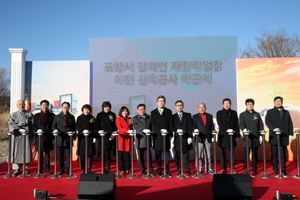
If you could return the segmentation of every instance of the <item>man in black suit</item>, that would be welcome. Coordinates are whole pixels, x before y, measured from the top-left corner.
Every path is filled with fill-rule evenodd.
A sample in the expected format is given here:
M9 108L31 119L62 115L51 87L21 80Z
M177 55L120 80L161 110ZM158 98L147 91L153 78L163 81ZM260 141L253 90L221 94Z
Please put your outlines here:
M217 122L219 126L218 142L217 143L218 145L221 149L221 160L220 158L222 170L220 174L226 174L227 167L226 166L226 151L228 148L230 152L230 154L232 150L233 158L233 166L234 168L235 154L236 140L238 140L240 136L239 129L239 125L238 121L237 112L231 109L231 101L229 98L225 98L222 103L223 107L223 109L218 111L216 115L217 117ZM233 149L230 149L230 138L229 134L228 133L229 131L234 133L231 137L233 137ZM231 174L237 174L237 173L233 168L233 171L231 171Z
M52 130L58 130L59 132L57 139L58 158L59 162L60 170L59 174L64 174L65 172L69 175L70 153L70 137L67 132L76 132L76 127L75 118L69 111L70 107L70 103L68 102L63 102L61 105L62 112L57 115L54 118L52 126ZM75 137L75 133L73 137L74 139Z
M199 163L196 163L196 165L199 164L199 172L201 173L202 166L202 162L201 155L204 150L205 166L205 173L208 174L214 174L214 173L211 168L211 143L213 139L212 132L214 130L213 117L210 113L206 113L206 105L203 103L199 103L198 106L198 113L194 115L193 116L193 129L197 129L199 130L198 141L198 148L199 152L197 156L199 157Z
M178 175L181 174L181 170L180 149L180 137L177 132L178 129L180 129L184 132L182 136L182 141L183 157L184 167L188 175L192 175L192 172L190 171L189 164L189 152L192 148L192 144L191 146L192 141L191 136L192 138L192 121L191 114L189 113L183 112L184 105L183 101L179 100L175 102L175 108L177 112L177 113L173 114L173 118L174 126L173 131L174 129L174 146L176 154L175 155L176 164L177 164ZM189 140L190 144L188 142Z
M137 149L139 159L138 164L139 162L139 167L141 171L141 175L146 175L145 159L145 155L147 151L147 137L145 133L142 131L145 129L152 130L151 121L150 117L146 112L146 105L144 104L138 104L137 109L138 115L134 116L133 119L133 126L136 131L136 138L135 145ZM149 151L150 165L150 171L149 173L153 174L153 169L151 157L151 151ZM151 146L151 136L149 136L149 139L148 144L150 148Z
M41 174L43 171L43 166L44 164L45 173L49 174L53 174L50 170L50 151L53 150L53 145L52 140L53 142L54 137L52 133L52 128L51 128L55 114L50 112L49 109L49 101L43 99L40 103L41 108L41 112L34 115L33 119L33 123L32 125L34 133L36 133L39 131L42 131L43 133L41 137L41 144L39 144L39 136L36 135L36 146L35 150L38 151L41 169L40 170ZM45 153L45 157L43 162L43 152ZM40 149L42 151L39 151L39 147Z
M278 155L277 136L274 132L281 131L282 131L280 135L280 153L282 172L285 176L290 174L286 171L286 160L287 146L292 139L293 137L293 125L291 117L289 111L285 110L283 106L282 107L283 102L283 98L279 96L278 96L274 98L274 108L269 110L268 110L265 121L269 129L269 142L271 145L271 157L273 169L274 170L273 174L278 174Z
M173 127L173 122L172 111L169 109L165 107L166 99L164 96L161 95L157 97L157 108L152 111L151 112L151 122L153 129L153 145L155 152L155 157L158 169L158 175L162 175L163 167L162 169L161 161L161 157L163 152L164 146L165 144L166 150L166 169L164 169L167 174L169 174L169 170L170 150L170 142L169 137L172 137ZM161 131L163 129L165 129L167 133L166 137L166 141L164 145L163 141L163 137Z

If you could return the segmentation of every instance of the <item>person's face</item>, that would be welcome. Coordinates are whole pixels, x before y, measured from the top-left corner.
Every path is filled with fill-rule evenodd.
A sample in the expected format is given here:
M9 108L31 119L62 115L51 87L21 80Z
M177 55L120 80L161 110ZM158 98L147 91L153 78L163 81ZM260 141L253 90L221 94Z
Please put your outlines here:
M157 104L158 108L163 108L165 104L165 102L164 98L160 98L157 100Z
M198 112L201 113L205 113L206 109L207 108L203 105L205 104L199 104L198 107Z
M66 114L69 112L69 108L68 104L63 104L62 107L62 111L65 115Z
M128 113L126 109L125 108L122 112L122 117L124 117L124 118L128 116Z
M281 99L277 99L274 101L274 105L276 108L280 108L281 107L283 103Z
M47 103L42 103L41 108L41 109L44 113L47 112L49 107Z
M224 101L223 106L223 108L227 110L231 108L231 106L230 101Z
M251 102L247 102L246 105L246 109L249 111L253 110L254 106L255 105Z
M90 109L86 108L83 109L83 114L85 115L89 115L90 113Z
M183 103L179 102L177 104L176 102L175 108L178 113L181 113L182 112L184 107Z
M106 114L107 113L110 111L110 107L104 107L103 110Z
M139 106L141 107L138 107L137 111L138 115L142 116L146 114L145 113L146 111L144 106Z
M17 107L19 111L24 111L25 107L25 105L24 101L20 100L17 102Z

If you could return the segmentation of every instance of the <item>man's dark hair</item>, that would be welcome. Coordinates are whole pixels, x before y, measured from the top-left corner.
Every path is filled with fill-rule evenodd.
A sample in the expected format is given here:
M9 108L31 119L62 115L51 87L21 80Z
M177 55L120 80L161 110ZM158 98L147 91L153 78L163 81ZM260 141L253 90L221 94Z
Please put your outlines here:
M70 103L68 102L64 102L60 105L63 106L65 104L67 104L70 109Z
M255 102L252 98L249 98L245 100L245 105L247 105L247 103L252 103L254 106Z
M109 107L111 110L112 106L111 103L108 101L104 101L102 104L102 109L103 111L104 107Z
M166 99L165 96L161 95L160 94L157 98L157 101L158 103L158 99L163 98L165 103L166 103Z
M184 104L182 100L177 100L175 103L175 107L177 103L182 103L183 107L184 105Z
M49 105L49 101L47 100L42 100L40 103L41 106L43 103L46 103L48 107Z
M226 99L223 99L222 103L223 105L225 101L229 101L231 106L231 100L228 98L224 98Z
M138 104L137 106L137 110L138 108L144 106L142 107L146 108L146 105L141 103L142 104Z
M276 96L274 99L274 103L277 99L281 99L282 103L283 102L283 98L280 96Z
M119 111L118 115L121 117L122 117L122 113L125 109L128 113L128 115L126 116L129 116L130 115L130 111L129 110L126 106L122 106Z

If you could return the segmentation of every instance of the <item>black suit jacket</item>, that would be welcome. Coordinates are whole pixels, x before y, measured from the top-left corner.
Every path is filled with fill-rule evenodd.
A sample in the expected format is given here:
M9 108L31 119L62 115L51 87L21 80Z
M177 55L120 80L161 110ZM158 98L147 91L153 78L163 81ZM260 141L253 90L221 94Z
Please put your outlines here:
M187 140L190 137L192 137L192 121L191 114L189 113L183 112L182 115L182 120L180 120L178 113L173 114L173 118L174 128L173 127L174 133L174 146L176 151L180 151L180 137L177 132L178 129L182 129L185 132L182 137L183 141L183 151L187 151L192 149L192 145L188 145Z
M227 132L228 129L232 129L235 132L232 139L233 139L233 147L236 147L236 143L235 138L240 137L239 126L238 120L237 113L236 111L230 109L229 111L223 109L217 112L217 122L219 126L218 143L217 143L219 147L224 148L230 148L230 137Z
M211 114L207 113L206 114L206 125L204 125L203 121L199 113L198 113L194 115L193 116L193 129L198 129L199 131L198 139L198 143L203 142L204 142L205 138L207 138L208 142L211 143L213 137L212 134L213 129L214 131L213 117Z
M53 134L52 133L52 125L55 115L54 113L49 113L46 120L46 124L42 125L40 124L42 116L41 117L41 113L38 113L33 116L33 119L32 126L34 133L36 133L39 129L43 130L43 137L41 145L41 149L45 149L44 148L51 150L53 149L53 145L52 142L54 138ZM38 150L39 144L39 140L37 134L35 134L36 137L36 151ZM45 143L45 147L44 145Z
M282 106L283 111L283 115L281 118L279 110L276 108L271 109L267 111L266 119L265 120L267 125L269 129L269 141L271 145L277 145L277 138L275 132L272 131L275 130L273 129L278 128L283 131L280 135L281 145L286 146L289 144L289 138L290 134L292 137L293 133L293 125L291 117L289 113L289 111L285 110Z
M161 134L161 129L166 129L168 133L166 137L166 149L169 150L170 148L170 142L169 137L172 137L173 135L173 121L172 112L170 109L166 108L164 108L162 115L159 112L157 108L152 111L151 112L151 122L153 130L153 146L155 150L163 150L163 137Z

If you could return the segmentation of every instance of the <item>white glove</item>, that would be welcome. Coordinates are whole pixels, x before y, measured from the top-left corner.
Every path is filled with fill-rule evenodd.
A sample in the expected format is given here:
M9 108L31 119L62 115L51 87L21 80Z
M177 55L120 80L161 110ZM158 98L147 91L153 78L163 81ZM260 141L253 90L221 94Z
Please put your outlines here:
M96 138L93 138L93 143L97 142L96 141Z
M214 142L214 138L213 139L212 137L211 142Z
M38 133L43 133L42 129L38 129L37 132Z
M165 129L161 129L162 134L163 133L167 133L167 130Z
M127 133L129 134L133 134L133 130L128 130Z
M83 130L83 134L88 134L90 132L87 130Z
M104 134L104 131L103 130L99 130L98 133L100 134Z
M289 141L291 141L293 137L292 135L289 135Z
M280 129L278 128L276 128L272 131L276 132L280 132Z
M261 135L259 138L259 142L261 145L263 138Z
M27 131L24 129L19 129L20 134L21 133L25 133Z
M233 132L233 130L232 129L228 129L227 132Z
M145 134L150 133L150 130L149 129L145 129L144 128L143 133L147 133Z
M194 129L195 134L196 133L199 133L199 130L198 129Z
M192 144L192 138L189 137L187 140L188 145Z
M109 139L111 142L116 136L115 135L111 135Z
M54 134L58 134L59 132L56 128L53 132Z
M244 128L242 132L247 132L249 131L245 128L245 130Z
M184 131L181 129L177 129L177 133L182 133Z

